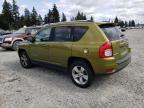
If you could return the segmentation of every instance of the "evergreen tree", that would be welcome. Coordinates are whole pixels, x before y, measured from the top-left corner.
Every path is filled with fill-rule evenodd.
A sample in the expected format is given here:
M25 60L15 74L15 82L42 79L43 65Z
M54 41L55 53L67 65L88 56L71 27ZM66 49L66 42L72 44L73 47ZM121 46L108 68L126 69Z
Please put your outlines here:
M48 24L48 17L49 16L45 15L44 20L44 24Z
M67 21L66 17L64 13L62 13L62 20L60 21L64 22L62 21Z
M124 21L119 21L118 26L123 27L124 27Z
M83 11L80 15L80 19L83 20L84 20L84 15Z
M32 25L37 25L37 21L38 15L36 9L33 7L31 16L32 20Z
M133 27L135 27L135 21L133 19L131 22Z
M53 18L53 23L58 22L60 22L60 17L59 12L57 8L56 4L54 4L52 12Z
M20 18L20 27L23 27L25 25L24 22L24 17L23 14Z
M126 20L125 22L125 27L129 26L128 25L128 22Z
M132 27L132 23L133 22L129 21L129 27Z
M20 25L19 16L19 8L16 4L16 2L17 1L13 0L12 8L13 22L13 26L12 24L13 28L18 29Z
M39 13L37 20L37 25L41 25L43 22L43 20L40 14Z
M90 19L93 23L94 20L92 16L91 17Z
M48 16L47 14L48 19L47 20L48 22L46 23L54 23L55 22L55 18L52 10L49 9Z
M24 14L25 12L24 16L24 26L31 26L32 24L31 18L31 14L29 10L27 9L25 9L25 10Z
M77 17L76 15L75 20L87 20L87 18L85 14L82 12L81 14L78 10Z
M121 27L124 27L124 21L121 21Z
M9 3L5 0L3 4L2 14L1 19L2 17L1 23L2 21L3 25L2 29L7 29L5 30L12 29L13 16L12 15L12 7L10 3Z
M83 20L87 20L87 18L85 14L81 17L83 17Z
M114 22L117 26L119 23L119 22L117 15L114 21Z
M78 10L77 17L76 15L75 20L81 20L81 14Z
M31 14L29 10L26 8L25 7L24 15L26 18L31 16L29 15Z
M0 28L6 30L10 29L9 28L9 26L7 22L4 17L4 15L0 14Z

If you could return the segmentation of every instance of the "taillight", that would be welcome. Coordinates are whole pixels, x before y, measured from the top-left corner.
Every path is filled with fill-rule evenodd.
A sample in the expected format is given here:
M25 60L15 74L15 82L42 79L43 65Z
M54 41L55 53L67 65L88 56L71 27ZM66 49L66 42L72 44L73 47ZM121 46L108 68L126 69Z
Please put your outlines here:
M111 42L107 42L103 44L100 48L100 49L99 53L101 58L106 58L114 56L113 55L112 47L112 43Z

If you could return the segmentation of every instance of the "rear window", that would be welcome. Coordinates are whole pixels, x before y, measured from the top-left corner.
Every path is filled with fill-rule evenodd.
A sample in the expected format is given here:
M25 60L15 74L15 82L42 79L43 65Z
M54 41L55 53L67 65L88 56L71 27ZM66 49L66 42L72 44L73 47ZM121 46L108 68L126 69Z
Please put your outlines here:
M100 26L100 27L103 31L107 37L110 41L119 40L120 39L122 34L119 28L115 26Z
M74 29L73 28L73 33L74 41L77 41L81 39L83 35L87 32L88 28L89 27L73 27Z

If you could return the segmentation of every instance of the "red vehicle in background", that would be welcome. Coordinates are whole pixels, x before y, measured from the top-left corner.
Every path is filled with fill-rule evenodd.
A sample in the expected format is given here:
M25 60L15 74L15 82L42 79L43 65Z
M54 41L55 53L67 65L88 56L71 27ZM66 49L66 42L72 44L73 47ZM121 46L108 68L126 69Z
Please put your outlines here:
M18 49L18 47L19 43L24 41L28 39L28 37L31 37L36 33L43 27L40 26L38 27L26 27L22 28L15 32L11 34L5 35L1 38L3 39L0 39L2 42L1 43L1 47L5 49L10 49L14 50L14 51Z

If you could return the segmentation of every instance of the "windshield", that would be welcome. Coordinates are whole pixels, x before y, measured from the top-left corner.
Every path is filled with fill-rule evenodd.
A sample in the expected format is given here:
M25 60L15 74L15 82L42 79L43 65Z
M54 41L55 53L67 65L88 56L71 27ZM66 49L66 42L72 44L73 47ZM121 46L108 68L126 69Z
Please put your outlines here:
M32 29L31 34L35 34L41 29L36 28L38 29Z
M13 33L19 34L24 33L25 33L26 29L24 28L22 28L17 31Z
M107 37L110 41L119 40L120 39L122 34L119 28L115 26L101 26L101 28Z
M33 35L37 33L40 29L41 28L29 28L31 29L27 29L26 33L31 33Z

